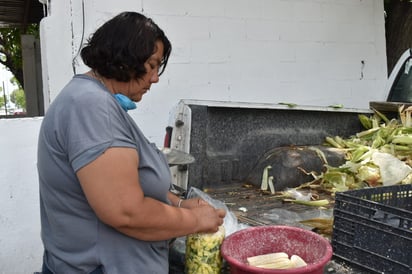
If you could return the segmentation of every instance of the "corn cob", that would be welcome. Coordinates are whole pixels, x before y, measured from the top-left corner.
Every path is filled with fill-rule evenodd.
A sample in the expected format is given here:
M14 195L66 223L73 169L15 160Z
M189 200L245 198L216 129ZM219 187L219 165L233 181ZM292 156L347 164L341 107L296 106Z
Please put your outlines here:
M406 145L401 145L389 144L382 147L384 148L388 148L393 150L406 151L412 151L412 148ZM391 153L394 154L394 153L395 152Z
M327 136L325 139L327 143L329 143L331 145L336 148L343 148L342 145L337 142L334 138Z
M273 181L274 179L274 177L273 176L269 176L268 181L269 188L272 194L275 194L275 190Z
M278 252L276 253L272 253L266 254L250 257L247 258L247 262L251 265L255 266L264 265L270 263L276 262L277 260L284 259L289 259L289 257L287 253L283 252Z
M291 262L294 266L294 268L303 267L307 265L307 264L300 256L296 255L292 255L290 259Z
M261 190L267 190L268 186L269 174L269 170L273 169L272 168L272 167L273 166L269 165L265 167L263 171L262 178Z
M344 139L343 138L339 136L335 136L334 139L342 148L348 147L347 146Z
M372 142L371 147L374 148L378 148L386 144L386 141L379 135L377 135Z
M287 253L281 252L276 253L272 253L261 255L246 258L249 264L249 265L261 268L270 269L288 269L302 267L308 265L300 256L296 255L292 255L290 259Z
M360 121L362 125L365 129L369 129L372 128L372 123L371 119L367 116L363 114L359 114L358 116Z
M356 162L361 161L362 157L366 152L370 150L370 148L366 146L359 146L351 153L352 157L352 162Z
M388 124L389 123L389 119L382 113L378 111L375 109L373 109L373 110L375 114L375 116L379 117L377 118L383 120L385 124Z
M375 132L379 131L380 128L377 126L378 127L373 127L369 129L362 131L358 133L356 133L356 137L360 138L364 138L368 136L371 136L376 133Z
M294 265L289 258L281 258L274 262L255 266L258 267L268 269L286 269L293 268L294 266Z
M290 202L303 205L310 206L325 206L329 204L329 200L325 199L317 200L312 200L308 201L304 200L284 199L283 201L288 202Z

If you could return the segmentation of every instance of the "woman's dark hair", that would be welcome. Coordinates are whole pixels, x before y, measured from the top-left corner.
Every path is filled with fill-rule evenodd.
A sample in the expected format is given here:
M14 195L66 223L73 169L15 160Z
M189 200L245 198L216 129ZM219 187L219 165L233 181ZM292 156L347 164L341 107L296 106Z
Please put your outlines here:
M136 12L122 12L101 26L88 40L86 45L81 51L81 56L84 63L103 77L125 82L130 81L132 77L139 78L143 76L146 72L144 64L148 59L156 50L156 41L161 41L164 46L164 52L159 71L159 76L163 73L167 64L171 51L171 44L163 31L149 18Z

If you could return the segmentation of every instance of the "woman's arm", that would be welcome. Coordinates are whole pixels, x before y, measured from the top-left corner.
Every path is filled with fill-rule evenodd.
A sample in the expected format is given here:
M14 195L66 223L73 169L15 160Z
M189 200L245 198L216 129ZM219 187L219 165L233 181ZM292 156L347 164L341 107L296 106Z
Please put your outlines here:
M200 206L209 205L206 201L200 198L194 197L196 198L184 199L183 199L174 194L170 192L169 191L168 196L169 200L171 201L172 205L179 207L190 209L195 208Z
M215 232L222 223L225 215L224 210L214 208L208 205L201 204L200 206L188 209L181 207L171 206L151 198L145 197L139 181L138 166L138 155L135 149L129 148L110 148L95 160L79 170L77 174L89 203L101 221L113 227L124 234L143 240L163 240L178 237L197 232ZM176 200L171 200L172 204L176 204Z

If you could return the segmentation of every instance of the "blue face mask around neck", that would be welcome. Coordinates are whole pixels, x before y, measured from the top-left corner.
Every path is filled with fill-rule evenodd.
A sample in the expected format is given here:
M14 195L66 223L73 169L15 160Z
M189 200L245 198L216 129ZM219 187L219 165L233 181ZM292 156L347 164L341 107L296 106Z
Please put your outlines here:
M126 96L122 94L118 93L113 95L117 101L126 112L129 110L136 109L136 103L131 100L131 99Z

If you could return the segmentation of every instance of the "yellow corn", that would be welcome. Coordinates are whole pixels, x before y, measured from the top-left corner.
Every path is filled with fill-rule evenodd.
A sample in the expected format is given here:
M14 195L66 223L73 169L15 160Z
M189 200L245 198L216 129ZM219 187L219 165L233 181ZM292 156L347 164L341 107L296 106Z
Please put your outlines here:
M276 253L272 253L261 255L246 258L249 264L249 265L261 268L272 269L288 269L302 267L308 265L301 257L297 255L292 255L289 260L288 254L283 252L278 252Z
M187 236L186 241L185 271L185 273L190 274L217 274L221 272L222 263L222 259L220 251L221 244L225 236L225 230L224 226L220 226L218 231L215 233L201 233L191 234Z
M294 268L303 267L307 265L307 264L300 256L296 255L292 255L290 259L291 263L293 264Z
M262 265L258 265L257 267L269 269L287 269L295 267L289 258L280 258L275 262L269 263Z
M319 206L319 207L328 205L329 204L329 200L325 199L317 200L312 200L308 201L304 200L285 199L282 201L288 202L292 202L292 203L304 205L309 206Z
M248 261L249 265L255 266L264 265L269 263L273 263L280 259L289 259L289 257L287 253L283 252L278 252L276 253L272 253L266 254L250 257L247 258L247 263Z

